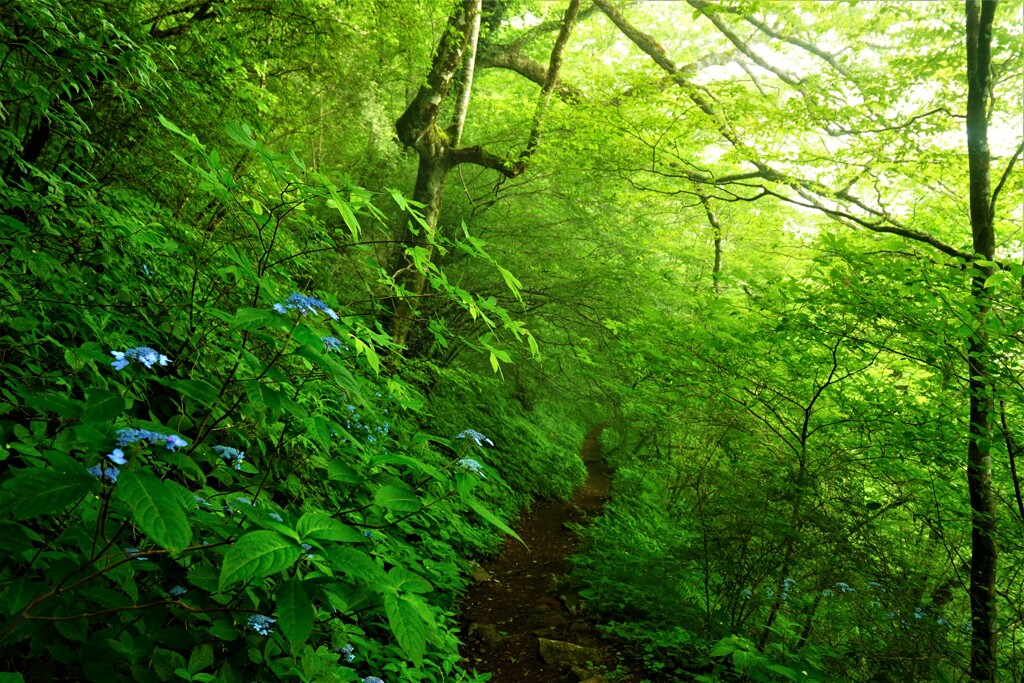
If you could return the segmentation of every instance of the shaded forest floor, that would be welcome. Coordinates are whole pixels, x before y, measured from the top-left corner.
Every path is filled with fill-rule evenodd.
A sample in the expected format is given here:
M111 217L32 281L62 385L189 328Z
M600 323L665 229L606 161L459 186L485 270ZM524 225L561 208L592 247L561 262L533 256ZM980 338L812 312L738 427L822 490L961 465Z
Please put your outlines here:
M539 501L531 513L521 519L517 531L529 548L507 537L500 553L483 564L474 575L476 582L467 593L462 607L463 653L470 668L492 673L491 683L612 683L636 683L641 678L621 667L609 645L601 640L581 609L581 602L566 584L565 577L569 569L568 556L575 551L578 541L569 526L584 523L599 514L609 494L610 482L607 466L600 458L598 443L601 426L593 428L585 439L580 456L586 463L589 475L586 482L569 501Z

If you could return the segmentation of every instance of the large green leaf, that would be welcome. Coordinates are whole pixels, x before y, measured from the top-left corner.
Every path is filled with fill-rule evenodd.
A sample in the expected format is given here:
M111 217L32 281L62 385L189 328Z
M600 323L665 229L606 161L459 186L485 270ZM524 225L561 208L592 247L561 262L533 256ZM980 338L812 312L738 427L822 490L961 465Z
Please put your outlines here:
M276 599L278 620L283 634L288 638L294 649L306 642L312 632L315 610L299 579L293 578L282 584L277 591Z
M384 605L390 628L399 645L416 667L420 665L426 648L427 626L415 607L409 601L406 597L391 593L384 593Z
M219 581L219 590L223 590L234 583L271 575L289 567L298 559L301 553L301 547L295 541L288 539L273 531L260 530L248 533L237 540L225 554Z
M83 422L93 423L110 421L120 416L125 406L124 400L118 395L101 388L94 387L86 390L86 399L84 413L82 417Z
M98 487L96 479L84 471L59 472L47 469L29 469L19 471L3 484L4 496L3 507L16 519L28 519L58 512Z
M414 512L420 509L422 505L421 501L414 491L410 487L403 485L388 485L380 488L376 493L374 499L375 504L393 511L400 512Z
M433 587L429 582L410 571L401 567L395 566L388 573L388 579L391 584L396 590L417 593L428 593L432 591Z
M140 470L123 472L118 479L114 495L129 507L132 515L132 520L156 545L174 550L180 550L189 545L192 538L192 529L180 499L176 492L167 484L148 471Z
M487 521L505 533L512 536L525 546L526 545L519 535L480 502L472 497L468 497L463 500L476 512Z
M302 540L310 539L345 542L359 542L364 540L362 533L353 528L324 514L312 513L306 513L298 522L296 529Z

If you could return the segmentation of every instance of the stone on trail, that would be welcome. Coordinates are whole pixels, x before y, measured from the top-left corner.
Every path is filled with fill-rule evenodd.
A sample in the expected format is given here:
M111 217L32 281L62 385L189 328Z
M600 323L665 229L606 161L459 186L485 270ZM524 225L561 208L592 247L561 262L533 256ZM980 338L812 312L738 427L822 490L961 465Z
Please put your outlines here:
M540 653L545 662L549 665L567 669L576 667L585 668L591 663L600 662L600 655L595 649L581 646L566 642L539 638Z

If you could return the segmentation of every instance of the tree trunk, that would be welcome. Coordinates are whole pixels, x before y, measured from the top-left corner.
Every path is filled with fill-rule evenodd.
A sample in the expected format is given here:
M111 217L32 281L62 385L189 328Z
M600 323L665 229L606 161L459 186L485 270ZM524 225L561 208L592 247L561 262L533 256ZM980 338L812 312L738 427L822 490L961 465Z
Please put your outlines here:
M437 124L441 108L449 92L453 79L461 64L466 49L475 35L480 16L481 0L463 0L454 10L435 53L430 74L396 124L396 131L400 140L417 152L419 159L417 179L412 199L423 205L423 225L408 221L401 231L400 242L402 246L394 258L392 269L396 283L405 290L405 294L397 298L393 308L392 339L399 346L406 346L414 319L413 300L424 293L426 277L406 259L405 248L417 247L432 250L431 241L422 232L431 233L437 228L443 190L448 173L454 164L453 153L455 146ZM464 104L456 108L465 115L468 99L467 91ZM452 131L461 134L462 125L456 121ZM471 82L462 84L464 92L471 88Z
M968 345L968 362L970 405L967 475L972 518L972 530L969 597L971 606L972 637L970 671L972 681L994 682L996 673L996 606L995 599L997 563L996 530L996 503L992 485L991 442L995 409L989 369L990 351L985 325L990 314L990 301L984 282L994 271L993 264L995 239L992 213L987 108L991 92L990 73L992 27L997 1L968 0L966 4L968 97L966 126L970 180L970 215L974 253L984 259L987 264L976 264L971 286L971 294L975 309L976 330Z
M552 50L551 59L526 150L517 160L490 153L480 146L461 147L461 138L470 99L482 9L482 0L462 0L455 8L436 50L428 78L396 123L399 140L419 153L419 164L413 200L422 205L422 222L409 222L402 227L399 239L400 246L391 263L394 281L404 291L393 304L392 341L399 346L408 347L415 316L414 301L426 292L427 276L412 264L406 253L409 248L424 249L427 261L432 257L433 246L432 233L437 229L443 192L448 173L458 164L468 163L495 170L509 178L519 176L526 168L526 159L538 144L545 113L557 84L563 53L579 11L580 0L570 0L560 31ZM445 132L438 126L438 118L455 76L463 64L452 123Z

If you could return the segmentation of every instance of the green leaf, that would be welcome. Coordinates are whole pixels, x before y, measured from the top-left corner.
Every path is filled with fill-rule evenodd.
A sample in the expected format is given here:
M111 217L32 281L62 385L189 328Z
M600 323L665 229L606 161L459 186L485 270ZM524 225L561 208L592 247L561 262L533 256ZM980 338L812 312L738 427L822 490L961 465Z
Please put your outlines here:
M178 551L189 545L192 538L192 529L184 509L175 491L167 484L148 471L141 470L123 472L118 479L115 491L115 497L125 503L131 511L133 521L153 542L162 547Z
M0 672L0 683L25 683L22 673Z
M273 531L260 530L251 532L238 539L225 554L219 581L219 590L223 591L227 587L234 583L271 575L289 567L298 559L301 553L300 546L292 540L288 539Z
M358 484L364 482L364 477L355 469L345 464L339 460L332 460L327 467L327 473L330 480L353 484Z
M420 667L426 646L426 637L427 631L426 624L415 608L406 597L391 593L384 593L384 605L390 628L399 645L416 667Z
M5 494L4 507L15 519L29 519L57 512L80 499L98 487L98 481L85 471L70 471L62 472L46 469L20 470L3 484Z
M513 537L525 546L528 547L518 534L493 513L477 500L471 497L464 499L467 504L476 512L487 521L503 532Z
M293 325L290 318L268 308L240 308L236 313L231 323L230 332L267 328L289 328Z
M197 674L210 666L214 663L214 655L212 645L208 644L202 644L193 649L190 656L188 664L188 673L191 675Z
M288 639L294 649L306 642L312 632L315 613L312 603L305 591L300 580L293 578L281 585L278 590L276 598L278 619L282 632Z
M405 591L415 593L428 593L433 591L433 587L429 582L410 571L401 567L395 566L388 573L388 577L389 581L394 588L399 591Z
M124 400L118 395L101 388L94 387L86 390L86 399L84 411L81 419L85 422L106 422L118 418L124 410L125 404Z
M410 487L403 485L388 485L380 488L376 493L374 499L375 504L384 508L398 512L413 512L419 510L422 505L420 499Z
M182 380L168 379L158 379L159 382L175 390L179 393L200 403L208 407L215 403L219 397L219 391L214 387L208 383L202 380L194 380L186 379Z
M296 530L303 541L309 539L344 542L360 542L364 540L362 533L353 528L325 515L314 513L306 513L298 522Z

